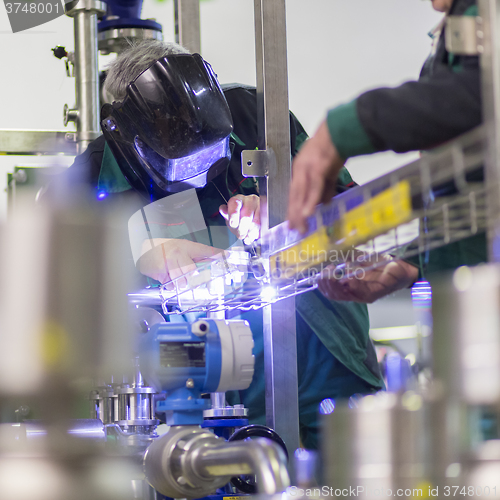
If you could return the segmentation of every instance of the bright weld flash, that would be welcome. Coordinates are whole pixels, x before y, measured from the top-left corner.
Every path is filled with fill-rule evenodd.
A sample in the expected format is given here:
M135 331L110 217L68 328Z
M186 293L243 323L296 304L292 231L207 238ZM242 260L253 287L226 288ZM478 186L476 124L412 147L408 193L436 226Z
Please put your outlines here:
M263 288L260 295L263 301L270 302L277 297L277 292L275 288L271 286L268 285Z

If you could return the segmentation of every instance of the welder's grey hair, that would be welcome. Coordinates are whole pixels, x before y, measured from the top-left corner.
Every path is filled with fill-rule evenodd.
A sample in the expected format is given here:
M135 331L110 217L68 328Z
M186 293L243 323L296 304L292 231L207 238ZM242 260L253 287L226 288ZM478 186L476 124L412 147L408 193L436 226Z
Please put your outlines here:
M182 46L172 42L166 42L148 39L133 44L127 49L118 55L116 59L110 64L104 84L104 90L105 94L110 94L116 100L122 100L125 98L127 85L129 84L157 60L170 55L181 54L190 54L190 52Z

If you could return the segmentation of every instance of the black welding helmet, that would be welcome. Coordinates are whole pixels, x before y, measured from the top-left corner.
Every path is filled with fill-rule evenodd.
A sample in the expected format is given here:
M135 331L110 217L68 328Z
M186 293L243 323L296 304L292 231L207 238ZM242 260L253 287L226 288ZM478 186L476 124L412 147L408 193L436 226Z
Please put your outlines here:
M149 199L157 199L172 193L203 186L227 167L230 158L229 137L233 127L230 110L212 68L199 54L175 54L158 60L128 85L126 98L122 101L104 105L101 112L101 124L105 138L123 174L132 187Z

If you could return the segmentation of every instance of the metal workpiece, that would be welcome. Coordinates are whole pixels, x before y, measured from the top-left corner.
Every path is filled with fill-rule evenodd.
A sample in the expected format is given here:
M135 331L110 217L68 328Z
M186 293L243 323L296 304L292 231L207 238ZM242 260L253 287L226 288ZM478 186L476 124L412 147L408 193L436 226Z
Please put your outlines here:
M500 403L500 267L496 264L485 264L473 268L463 267L433 282L433 373L437 385L441 385L443 397L448 400L459 401L469 405L492 405Z
M197 53L201 54L200 10L200 0L174 0L175 41L193 53Z
M87 148L88 144L100 135L99 117L100 113L97 32L97 19L106 13L105 3L95 0L77 0L66 4L66 15L74 18L75 61L74 68L76 91L76 108L65 113L65 122L71 119L75 121L77 129L77 154L81 154Z
M198 498L212 493L218 488L227 484L232 476L243 474L256 474L258 493L274 494L282 491L290 484L286 467L286 459L283 452L278 445L266 439L229 443L217 437L211 432L192 426L175 426L151 444L144 455L144 470L146 478L150 485L164 495L175 498Z
M424 403L421 396L411 391L400 396L388 393L381 393L363 398L359 402L357 407L351 408L347 405L329 409L325 406L324 410L333 413L321 415L322 423L321 455L323 460L323 484L336 489L356 487L359 498L372 498L375 491L396 491L400 488L412 490L428 480L430 471L425 468L429 444L426 440Z
M258 143L261 149L272 148L277 168L263 168L270 174L259 179L262 232L264 236L269 229L285 220L291 169L290 138L286 39L286 17L285 0L254 0L257 84ZM299 447L297 371L295 300L293 296L268 306L264 310L264 346L266 385L266 417L267 425L275 430L284 440L290 454Z
M138 304L155 300L163 305L165 314L218 311L237 309L246 310L257 309L314 289L325 266L329 266L336 277L353 275L386 264L388 259L405 259L472 236L484 234L491 219L487 215L486 200L490 193L496 192L496 185L483 182L485 151L489 129L485 126L480 126L448 144L422 155L420 159L361 186L356 187L338 195L328 204L319 206L309 221L309 231L304 235L288 228L288 223L284 222L267 230L255 244L257 256L244 255L218 258L193 272L161 287L159 291L145 290L131 298ZM253 279L251 270L256 260L263 266L264 276L259 279ZM221 287L215 286L223 276L226 283ZM187 280L187 286L180 286L181 280Z

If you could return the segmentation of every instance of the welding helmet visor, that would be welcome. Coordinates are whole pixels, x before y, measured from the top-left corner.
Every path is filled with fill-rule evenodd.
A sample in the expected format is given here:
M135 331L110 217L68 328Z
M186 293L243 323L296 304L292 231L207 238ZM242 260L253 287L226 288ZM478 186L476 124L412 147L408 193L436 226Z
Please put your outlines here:
M158 60L128 85L126 98L122 101L104 105L101 114L101 125L107 142L113 153L122 172L127 180L135 189L149 198L158 198L172 193L203 186L227 167L230 158L229 137L232 130L231 114L223 93L210 65L198 54L176 54Z

